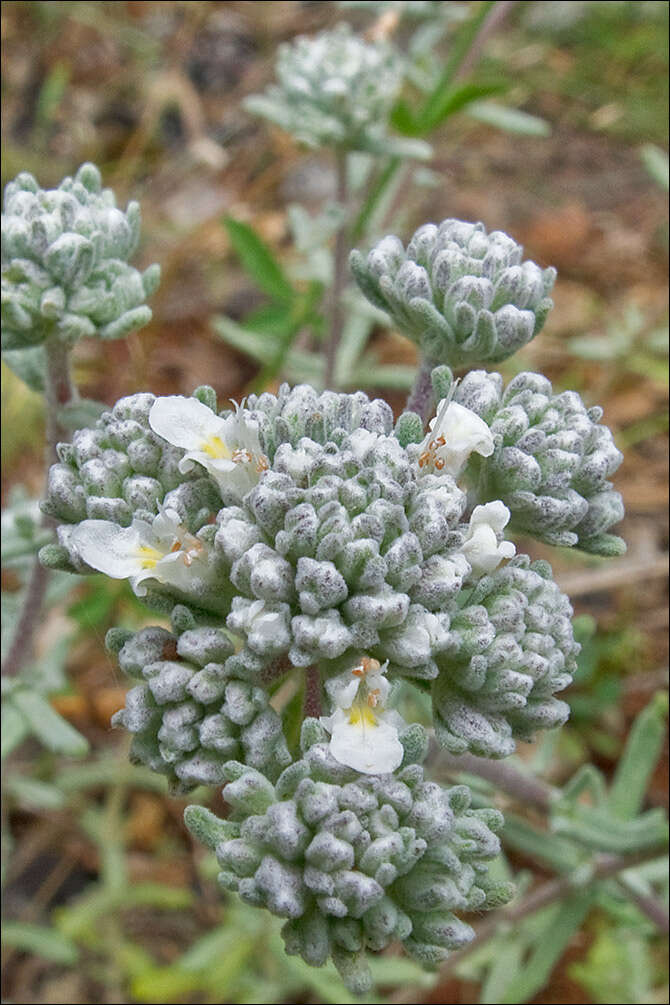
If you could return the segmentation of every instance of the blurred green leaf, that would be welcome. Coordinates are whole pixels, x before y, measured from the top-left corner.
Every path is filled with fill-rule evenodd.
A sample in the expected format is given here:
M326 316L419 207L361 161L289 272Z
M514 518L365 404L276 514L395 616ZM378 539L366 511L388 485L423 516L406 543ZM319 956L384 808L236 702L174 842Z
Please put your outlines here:
M640 153L642 160L650 175L661 187L667 191L670 187L670 171L668 154L653 144L646 144L641 149Z
M642 806L650 779L661 755L666 728L668 705L668 693L664 692L656 695L637 717L631 729L621 758L618 764L611 786L607 802L612 813L623 819L633 819L639 812Z
M551 134L551 126L543 119L519 110L490 101L482 102L477 101L468 105L467 114L481 122L511 133L532 137L545 137Z
M267 246L250 226L230 217L225 217L223 222L232 245L248 274L255 280L259 287L273 299L282 302L290 303L294 297L294 290L279 263Z
M28 688L19 688L13 693L12 700L29 725L32 732L40 742L56 752L73 757L85 756L89 748L88 741L64 719L59 715L42 695Z
M612 1002L623 1003L627 1005L642 1005L653 1000L649 995L653 987L654 968L647 940L633 929L616 928L601 929L583 960L571 964L568 971L571 977L579 982L593 1002L607 1004Z
M9 755L23 740L28 734L30 730L27 720L12 703L10 697L3 699L2 704L1 719L0 754L2 759Z
M585 890L562 903L539 938L530 956L511 982L505 988L498 1001L503 1005L517 1005L534 997L546 984L553 968L582 924L591 907L594 897L593 890Z
M41 810L52 810L61 808L65 802L65 797L63 792L53 784L40 781L23 775L13 774L8 777L4 783L6 790L21 806Z
M83 398L60 407L57 415L59 423L67 430L75 430L94 425L97 420L104 411L109 410L109 405L89 399Z
M4 946L11 947L40 956L52 962L65 966L74 966L79 959L79 950L70 940L56 929L29 923L23 923L12 921L4 921L2 928L2 942Z

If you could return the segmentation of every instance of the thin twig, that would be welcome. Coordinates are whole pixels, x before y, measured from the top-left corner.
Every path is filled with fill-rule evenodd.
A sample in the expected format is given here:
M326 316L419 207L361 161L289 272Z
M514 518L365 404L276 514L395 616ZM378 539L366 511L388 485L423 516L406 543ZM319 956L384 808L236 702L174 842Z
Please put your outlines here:
M549 811L558 794L554 788L536 777L526 773L505 762L485 759L469 754L456 756L440 750L438 764L447 768L450 774L463 772L474 775L492 783L498 789L524 804L532 806L545 812Z
M330 329L326 351L325 388L332 388L334 382L338 347L342 336L344 315L342 297L346 283L349 236L348 177L348 158L346 150L338 150L335 155L336 173L336 199L344 216L335 236L333 285L330 302Z
M433 392L431 376L435 363L428 359L423 359L417 373L414 384L406 403L405 409L418 413L425 423L430 412L433 400Z
M65 438L66 430L59 418L60 408L76 399L77 394L71 379L69 348L56 338L46 340L46 372L45 387L46 409L46 439L45 462L46 469L58 460L56 447L59 441ZM36 556L34 562L25 596L10 648L2 665L2 676L15 676L33 655L34 632L37 627L49 578L49 571L43 567ZM53 521L46 517L41 521L44 527L54 526Z
M318 718L322 712L321 685L321 679L319 670L317 666L311 666L306 670L305 683L304 716Z
M584 887L617 874L642 863L658 858L666 853L665 847L658 847L626 856L604 854L594 856L591 862L591 871L586 883L582 880L576 885L574 874L565 875L546 882L532 891L518 902L496 913L476 928L474 939L467 945L452 954L440 969L440 977L444 978L460 963L463 958L479 948L499 932L504 924L515 923L558 901L565 899ZM578 870L581 876L582 868Z
M668 910L664 903L650 895L642 893L635 889L632 884L628 882L625 876L619 876L616 883L621 887L627 897L633 901L636 905L657 928L662 934L667 934L670 929Z
M669 556L665 552L653 557L625 558L613 562L606 567L572 573L558 574L557 581L562 590L572 597L581 596L627 586L637 582L664 577L668 571Z

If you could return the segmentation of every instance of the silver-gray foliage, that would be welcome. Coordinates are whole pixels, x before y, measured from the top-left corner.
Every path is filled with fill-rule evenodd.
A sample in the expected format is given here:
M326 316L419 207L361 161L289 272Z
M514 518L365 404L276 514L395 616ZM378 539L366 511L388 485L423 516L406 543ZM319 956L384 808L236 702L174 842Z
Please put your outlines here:
M372 985L365 950L379 951L398 940L419 961L434 966L472 938L472 928L457 917L454 911L476 911L504 903L512 893L509 884L492 882L486 865L500 851L496 832L504 821L496 810L470 808L471 795L466 786L447 788L425 780L421 763L427 748L420 727L410 727L404 736L405 761L394 774L363 776L337 762L329 752L326 733L315 719L305 719L302 732L302 757L284 770L274 786L258 772L239 762L226 765L226 799L233 809L233 816L224 822L200 807L190 807L185 818L193 833L215 850L222 871L218 879L224 889L236 891L245 901L287 919L282 931L287 951L318 967L331 957L350 990L364 994Z
M308 146L370 151L401 156L427 156L431 149L424 143L390 135L388 129L389 115L403 81L402 58L388 43L368 43L355 35L346 23L312 37L302 36L291 43L279 47L276 69L278 83L269 86L265 93L247 98L245 104L248 109L273 121Z
M587 409L577 391L554 393L550 381L541 374L526 372L517 375L503 391L501 375L471 370L456 388L454 399L476 412L490 424L497 445L491 457L475 460L478 498L500 499L510 508L515 528L553 545L577 547L585 551L606 556L619 555L626 549L623 540L609 531L624 517L623 500L609 480L624 458L615 445L609 428L600 423L602 409L596 406Z
M137 202L130 202L125 212L116 207L113 191L102 188L100 173L92 163L82 164L74 178L65 178L55 190L42 190L32 175L23 172L5 187L2 221L2 350L31 349L53 336L69 344L86 335L106 339L121 337L146 324L151 318L151 311L144 301L157 287L160 271L156 264L141 273L128 263L138 246L141 214Z
M539 332L552 305L549 295L556 276L555 268L542 269L532 262L522 260L523 248L501 231L486 232L484 226L447 218L440 225L425 224L415 232L406 249L396 236L386 236L366 256L355 249L350 255L350 265L361 290L372 303L388 312L400 331L419 344L427 359L460 367L479 362L499 362L524 346Z

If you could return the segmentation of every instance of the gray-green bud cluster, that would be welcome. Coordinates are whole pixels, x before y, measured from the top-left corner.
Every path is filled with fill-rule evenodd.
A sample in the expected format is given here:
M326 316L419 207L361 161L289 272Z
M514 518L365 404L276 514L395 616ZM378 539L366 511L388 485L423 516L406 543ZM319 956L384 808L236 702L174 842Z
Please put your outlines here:
M23 172L5 187L2 221L2 348L8 350L35 347L51 336L70 344L85 335L107 339L121 337L146 324L152 315L145 301L157 287L160 271L156 264L141 273L127 263L137 248L140 229L140 205L131 201L125 212L116 207L113 191L101 187L100 172L89 162L81 166L74 178L66 177L55 190L42 190L32 175Z
M532 562L523 554L480 579L472 591L464 591L457 600L447 644L437 657L440 672L432 687L433 715L437 739L455 755L468 751L487 757L503 757L515 751L515 739L530 740L537 729L550 729L562 725L570 714L568 705L554 696L571 683L580 646L574 640L571 618L573 611L568 599L552 579L550 566L544 561Z
M430 152L426 144L389 136L387 130L389 115L402 83L403 75L402 58L387 44L365 42L354 34L345 22L313 37L300 36L293 43L280 46L276 68L278 84L270 86L264 94L252 96L245 101L248 109L273 121L310 147L333 147L349 150L363 150L413 156L425 156Z
M350 265L361 290L372 303L388 313L399 330L420 345L427 359L459 367L484 362L499 362L524 346L539 332L552 305L549 295L557 273L552 267L543 270L531 261L522 261L523 248L501 231L487 233L483 225L448 219L438 225L425 224L416 231L406 249L397 237L386 236L366 256L356 250L351 253Z
M201 807L188 807L185 820L195 835L214 849L222 869L218 880L225 889L235 891L249 904L265 908L287 920L282 931L287 951L318 967L331 957L352 993L365 993L372 984L365 951L380 951L397 940L422 963L436 965L472 938L474 932L454 912L482 910L505 902L511 894L509 884L494 883L487 874L487 862L500 851L496 832L504 822L497 810L471 810L471 791L463 785L447 789L425 780L421 764L427 748L420 726L410 727L401 738L406 752L402 766L393 774L364 776L336 761L329 752L326 733L315 719L306 719L302 731L302 758L286 768L273 786L265 776L241 763L227 764L224 797L234 810L231 818L223 822Z
M213 627L196 627L178 633L159 627L149 627L127 635L112 629L107 645L118 653L120 669L139 682L127 693L125 707L113 716L112 725L125 727L132 735L131 759L167 776L173 791L184 792L200 784L210 785L221 784L226 778L224 767L227 761L239 759L268 778L275 778L291 760L277 713L269 706L267 692L235 677L225 669L226 661L233 651L233 645L224 631Z
M611 431L600 423L602 408L587 408L576 391L565 391L555 395L550 381L540 374L527 372L517 375L503 392L501 375L472 370L456 388L454 399L477 413L489 424L495 440L495 450L490 457L475 460L477 493L481 499L501 499L510 510L514 528L553 545L576 547L588 552L608 556L621 554L626 549L623 540L610 532L610 528L621 520L624 514L622 499L609 480L624 458L613 442Z

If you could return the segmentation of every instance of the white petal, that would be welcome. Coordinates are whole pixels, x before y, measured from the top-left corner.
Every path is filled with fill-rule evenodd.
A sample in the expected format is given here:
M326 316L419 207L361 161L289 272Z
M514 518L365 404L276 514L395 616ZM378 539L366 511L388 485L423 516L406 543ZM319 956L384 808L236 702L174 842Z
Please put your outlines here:
M186 449L197 449L199 445L213 436L221 436L225 429L225 423L213 411L197 399L180 396L157 397L149 413L149 423L153 431L173 445Z
M354 701L360 685L361 678L357 677L352 674L351 670L348 670L326 681L325 688L334 705L342 709L346 709L350 708Z
M329 748L332 755L338 761L364 774L385 774L394 771L402 762L404 751L398 737L398 732L394 725L379 718L376 725L352 725L343 711L338 710L333 717L332 732Z
M510 511L500 499L486 504L477 506L473 510L470 520L470 525L471 529L480 524L488 524L499 535L509 522L511 516Z
M131 527L122 528L110 521L100 520L85 520L72 530L71 540L83 560L91 567L116 579L125 579L142 573L144 567L142 561L140 550L142 543L137 520Z

